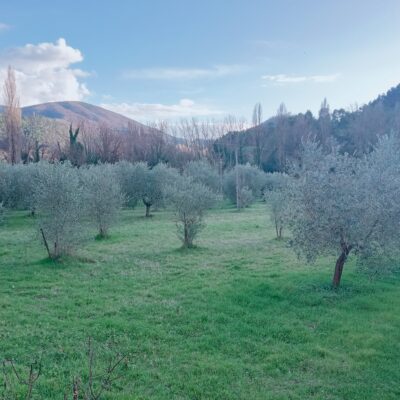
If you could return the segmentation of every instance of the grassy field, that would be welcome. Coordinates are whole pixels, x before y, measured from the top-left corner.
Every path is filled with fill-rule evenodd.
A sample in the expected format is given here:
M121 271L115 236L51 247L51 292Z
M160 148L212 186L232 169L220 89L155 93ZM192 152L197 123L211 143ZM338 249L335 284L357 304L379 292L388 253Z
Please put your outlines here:
M0 233L0 358L13 357L19 365L26 365L40 355L43 363L43 373L36 387L35 399L60 399L72 376L86 374L86 342L89 335L98 343L114 342L121 351L129 353L131 360L122 379L116 382L113 392L106 399L361 399L398 399L400 395L400 277L393 275L373 280L357 271L352 260L346 265L340 292L332 292L329 285L333 268L332 260L325 259L312 266L305 265L287 249L284 241L277 241L264 205L259 204L241 213L229 208L209 212L206 229L200 235L196 250L180 250L172 215L167 211L157 212L152 219L142 218L143 210L124 211L110 238L102 241L88 240L75 258L55 264L46 260L46 253L34 234L34 221L24 212L10 212Z

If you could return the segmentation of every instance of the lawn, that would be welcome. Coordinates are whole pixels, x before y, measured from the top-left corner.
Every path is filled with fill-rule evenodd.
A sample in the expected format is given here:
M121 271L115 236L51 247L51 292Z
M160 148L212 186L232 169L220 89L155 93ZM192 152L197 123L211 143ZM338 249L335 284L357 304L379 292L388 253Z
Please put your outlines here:
M45 251L35 234L34 221L26 212L10 212L0 232L0 359L12 357L19 367L41 357L43 372L35 388L35 399L61 399L73 376L85 377L87 370L86 345L89 335L99 347L109 342L131 358L122 378L116 381L112 392L104 399L283 399L399 399L400 392L400 275L389 275L373 279L357 271L353 259L345 267L341 288L337 293L329 288L334 260L324 259L311 266L297 259L285 242L274 240L274 231L264 205L258 204L240 213L228 207L210 212L195 249L181 251L171 212L157 211L152 218L143 218L143 209L123 211L119 222L107 240L86 240L74 257L56 264L47 260ZM102 363L103 350L97 350L98 357Z

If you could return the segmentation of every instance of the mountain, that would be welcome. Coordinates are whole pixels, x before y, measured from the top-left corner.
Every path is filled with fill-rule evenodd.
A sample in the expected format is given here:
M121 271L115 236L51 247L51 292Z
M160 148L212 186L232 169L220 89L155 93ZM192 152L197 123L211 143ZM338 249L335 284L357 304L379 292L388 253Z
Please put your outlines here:
M91 104L77 101L62 101L60 102L53 102L24 107L22 109L23 116L30 116L35 114L52 119L61 120L65 121L69 123L78 124L83 121L99 125L105 124L114 129L119 130L126 130L129 124L133 124L135 127L150 131L152 129L134 120L119 114Z

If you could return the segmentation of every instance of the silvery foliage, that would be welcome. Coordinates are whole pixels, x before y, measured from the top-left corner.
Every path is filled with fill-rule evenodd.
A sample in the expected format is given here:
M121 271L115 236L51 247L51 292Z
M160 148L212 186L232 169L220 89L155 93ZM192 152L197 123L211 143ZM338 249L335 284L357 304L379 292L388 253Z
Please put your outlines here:
M346 154L341 154L336 150L326 156L316 142L304 143L301 164L293 167L291 172L293 177L289 192L290 225L293 237L293 245L299 254L303 254L310 262L320 255L330 254L339 257L344 254L344 262L348 253L352 251L362 257L368 258L379 253L389 254L396 250L399 244L400 232L400 140L394 136L385 136L380 139L373 152L361 158L357 158Z
M47 249L50 258L56 259L63 255L68 254L81 241L85 226L83 220L86 215L86 208L84 192L77 169L72 167L70 163L62 163L50 164L42 163L39 169L34 191L34 200L39 234L43 242Z
M194 182L201 183L208 187L216 193L220 191L220 177L217 170L207 161L191 161L185 166L184 173L185 176L191 177Z
M129 162L125 161L120 161L114 165L114 169L123 194L125 201L125 206L129 207L134 208L141 199L141 193L140 191L141 185L144 180L144 176L148 168L146 164L141 162L133 164Z
M87 206L88 214L92 222L96 224L99 237L107 237L110 226L115 222L124 200L119 183L117 179L115 171L111 165L106 165L91 166L87 168L80 169L80 173L85 193L85 202Z
M189 248L193 246L193 241L204 226L203 219L206 210L213 206L216 196L210 188L201 183L195 182L190 178L183 176L176 179L174 184L166 189L166 193L168 197L169 202L172 206L175 212L178 237L182 242L183 246Z
M225 174L223 187L225 196L233 203L237 204L237 177L238 175L239 193L239 204L236 205L240 208L247 207L257 199L261 198L266 182L266 174L258 168L247 164L245 165L238 165L234 168Z
M143 203L153 205L157 207L163 207L165 204L165 189L172 184L179 178L179 174L177 170L168 166L164 164L158 164L151 169L147 171L146 180L143 184L141 194L142 192Z
M146 215L149 215L151 206L158 207L163 207L165 198L164 193L164 187L171 185L179 174L174 168L167 167L165 164L159 164L150 169L146 163L141 162L133 164L126 162L120 162L115 167L123 193L127 200L127 205L135 207L140 200L146 205Z
M279 239L283 237L283 230L287 223L288 209L288 191L291 179L287 174L278 172L276 172L267 174L266 179L266 185L264 193L264 198L270 210L270 216L275 228L277 238Z
M6 164L0 164L0 200L7 208L23 210L24 209L32 209L32 197L35 180L39 166L36 164L18 164L14 165Z
M157 164L154 168L142 167L142 170L137 172L138 192L146 208L146 216L150 216L150 211L151 207L165 207L165 192L166 188L172 185L179 177L179 173L173 168L168 167L164 164Z

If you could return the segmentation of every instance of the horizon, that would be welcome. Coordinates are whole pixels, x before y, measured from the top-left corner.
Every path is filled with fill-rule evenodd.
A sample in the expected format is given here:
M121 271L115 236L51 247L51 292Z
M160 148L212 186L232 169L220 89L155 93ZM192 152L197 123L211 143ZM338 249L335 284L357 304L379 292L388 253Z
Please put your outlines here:
M189 118L221 119L228 115L250 119L254 103L261 102L265 120L274 115L280 103L284 102L289 112L295 114L309 110L315 115L323 99L327 98L332 110L366 104L400 82L396 66L400 63L399 47L393 38L399 37L400 2L386 0L384 8L379 1L353 1L351 5L342 0L333 4L317 4L304 0L293 6L289 0L279 4L257 0L248 5L238 1L214 4L209 1L191 5L178 0L167 2L157 1L154 7L143 3L127 4L120 2L112 8L90 1L79 3L80 11L76 16L73 7L66 8L47 0L34 7L27 1L2 5L0 21L0 77L2 81L8 64L15 69L22 106L61 101L81 101L99 106L144 123L154 120Z

